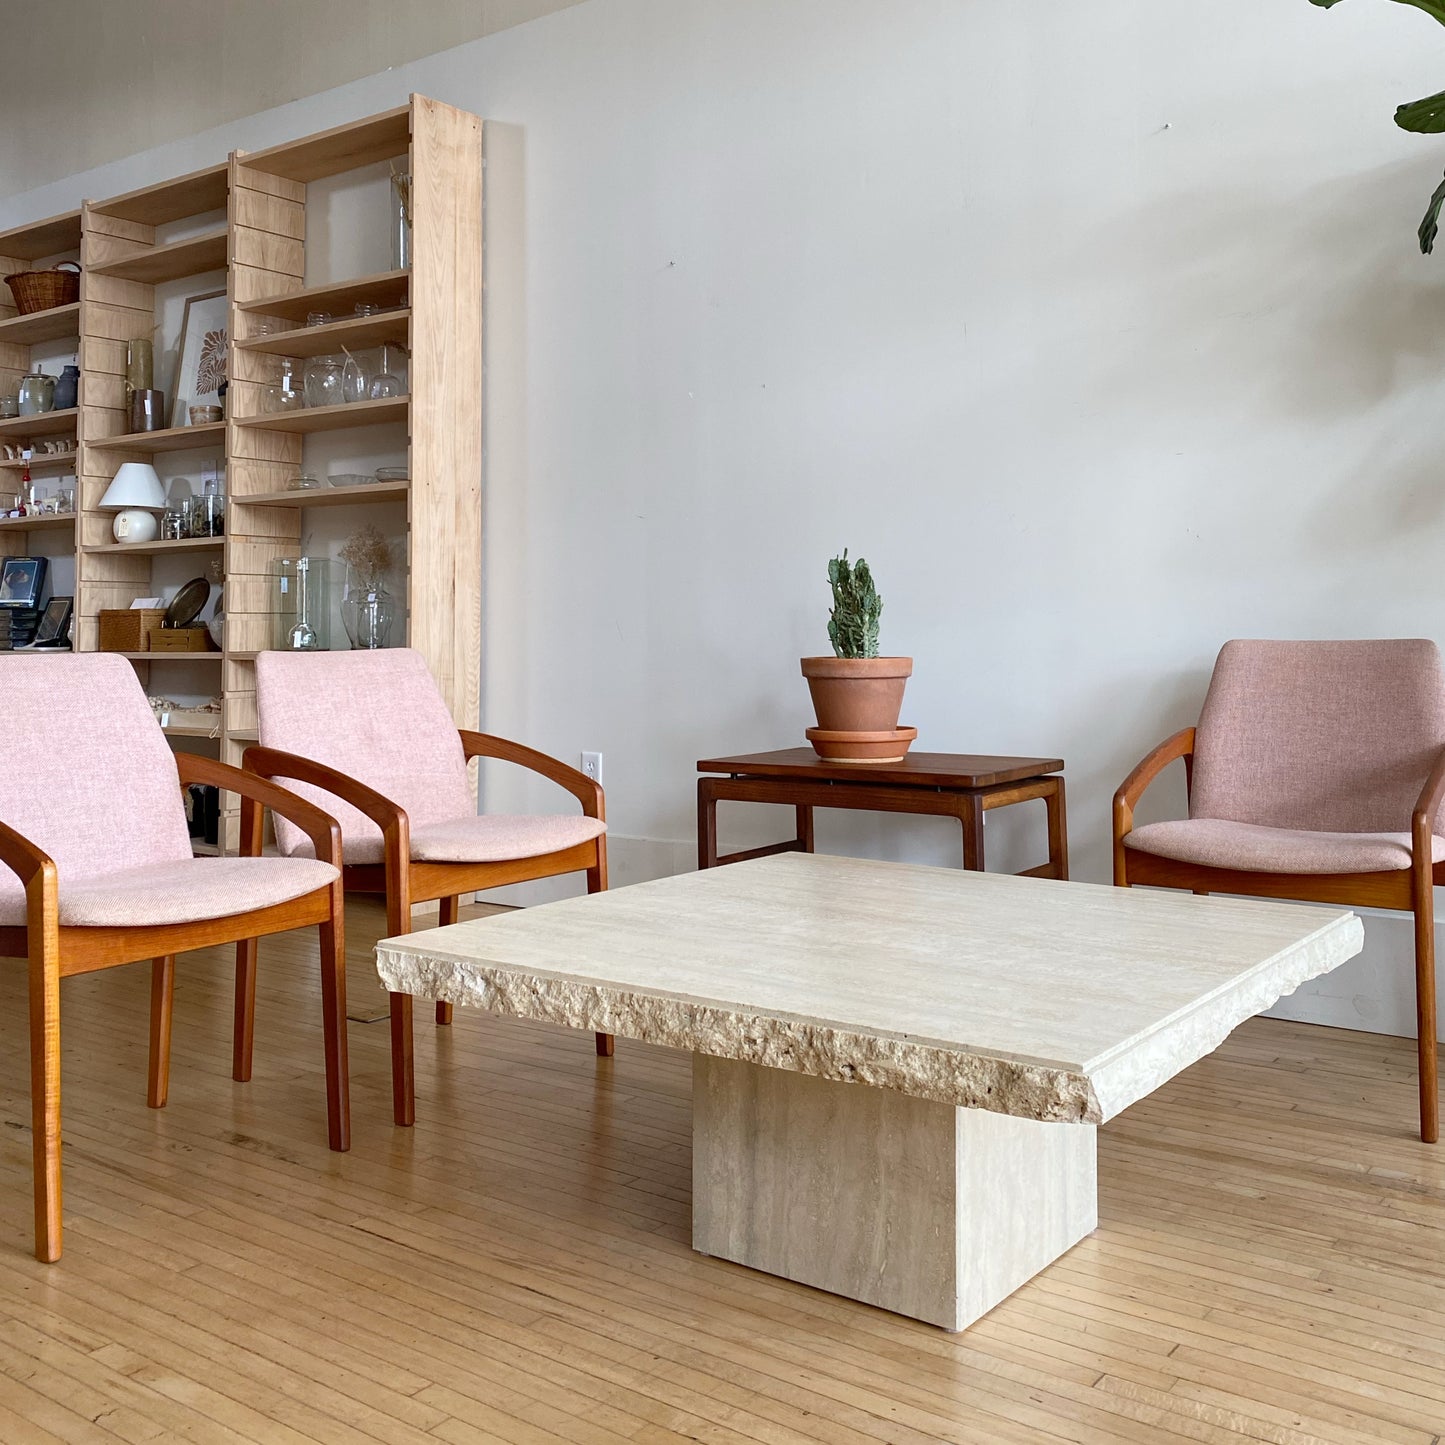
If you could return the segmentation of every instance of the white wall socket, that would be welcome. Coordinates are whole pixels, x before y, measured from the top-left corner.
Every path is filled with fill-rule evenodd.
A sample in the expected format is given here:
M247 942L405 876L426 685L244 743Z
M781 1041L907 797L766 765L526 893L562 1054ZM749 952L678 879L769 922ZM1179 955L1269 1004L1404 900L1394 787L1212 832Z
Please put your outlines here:
M603 782L603 755L599 752L581 752L581 771L601 787Z

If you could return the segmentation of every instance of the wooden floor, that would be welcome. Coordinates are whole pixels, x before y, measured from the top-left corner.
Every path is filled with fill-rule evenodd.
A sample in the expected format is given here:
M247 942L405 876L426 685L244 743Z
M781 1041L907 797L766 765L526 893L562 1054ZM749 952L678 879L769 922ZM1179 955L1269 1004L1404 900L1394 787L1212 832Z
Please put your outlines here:
M1212 1057L1100 1132L1101 1229L960 1337L689 1252L689 1065L685 1055L620 1040L614 1060L596 1060L590 1036L459 1012L451 1031L417 1021L418 1126L391 1126L386 1022L351 1024L353 1152L328 1153L313 940L300 936L262 945L255 1082L229 1082L229 959L196 953L180 963L170 1107L145 1109L148 968L137 965L64 983L66 1252L57 1267L32 1261L23 966L0 966L0 1440L251 1442L719 1441L960 1442L1384 1441L1431 1445L1445 1432L1445 1150L1416 1143L1410 1043L1256 1019ZM352 906L351 1008L381 1001L367 954L380 914Z

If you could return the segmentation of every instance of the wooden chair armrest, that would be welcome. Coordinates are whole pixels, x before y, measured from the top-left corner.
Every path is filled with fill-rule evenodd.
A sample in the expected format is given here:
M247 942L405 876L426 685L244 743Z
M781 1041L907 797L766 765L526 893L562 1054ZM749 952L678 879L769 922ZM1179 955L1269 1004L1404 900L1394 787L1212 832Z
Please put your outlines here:
M0 863L11 869L25 886L27 941L33 968L37 959L42 960L47 973L58 979L59 956L58 919L58 871L52 859L27 838L0 822Z
M398 825L409 828L409 821L403 809L380 793L342 772L319 762L271 748L251 746L243 754L243 768L266 778L277 778L310 784L334 795L354 807L374 822L383 832Z
M492 758L520 765L556 783L577 798L585 816L605 820L604 792L600 785L583 773L542 752L505 739L468 730L460 730L465 756L469 759L476 757Z
M1179 731L1154 748L1131 772L1117 791L1113 801L1114 834L1116 842L1132 830L1134 808L1148 787L1169 763L1184 757L1187 766L1192 760L1195 743L1196 729L1191 727Z
M256 773L193 754L176 753L178 774L182 785L193 784L209 785L238 794L242 799L267 808L292 822L311 839L318 860L341 866L341 842L339 826L333 818L319 807ZM259 829L243 829L243 834L252 834L244 840L254 844L245 850L252 856L259 855Z
M1424 785L1413 810L1412 823L1413 850L1418 859L1423 856L1427 868L1433 863L1433 851L1431 843L1435 816L1445 795L1445 749L1442 748Z
M0 822L0 863L7 867L18 876L22 884L28 888L33 879L44 874L47 868L54 875L55 865L48 855L24 836Z

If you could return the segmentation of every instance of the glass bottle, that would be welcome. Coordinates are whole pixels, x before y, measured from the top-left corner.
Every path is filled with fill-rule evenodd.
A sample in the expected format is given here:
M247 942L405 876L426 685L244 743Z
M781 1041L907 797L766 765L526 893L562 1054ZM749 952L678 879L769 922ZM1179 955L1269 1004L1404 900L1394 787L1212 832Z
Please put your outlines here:
M371 380L367 393L371 399L380 399L405 395L403 382L393 369L393 355L402 349L384 343L379 350L379 371Z

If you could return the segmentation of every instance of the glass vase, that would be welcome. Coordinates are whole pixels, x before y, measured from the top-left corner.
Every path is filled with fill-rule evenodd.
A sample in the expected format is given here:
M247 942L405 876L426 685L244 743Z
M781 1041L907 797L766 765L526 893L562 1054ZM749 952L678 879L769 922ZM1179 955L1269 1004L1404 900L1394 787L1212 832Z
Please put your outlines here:
M408 269L411 263L412 229L412 177L410 173L400 173L393 171L391 178L391 204L390 237L393 269Z
M364 579L351 572L348 577L346 596L341 607L342 620L353 649L366 650L386 647L395 616L396 604L391 594L374 579Z
M276 564L276 601L274 613L273 646L282 651L322 651L330 648L329 560L323 557L282 558Z
M344 366L342 358L332 355L319 355L307 360L304 371L304 389L306 405L313 408L343 404L344 399Z

